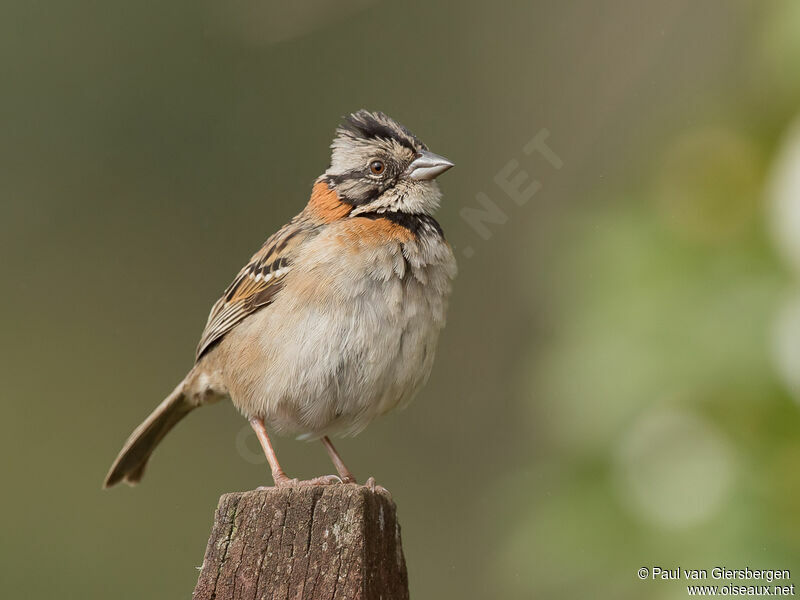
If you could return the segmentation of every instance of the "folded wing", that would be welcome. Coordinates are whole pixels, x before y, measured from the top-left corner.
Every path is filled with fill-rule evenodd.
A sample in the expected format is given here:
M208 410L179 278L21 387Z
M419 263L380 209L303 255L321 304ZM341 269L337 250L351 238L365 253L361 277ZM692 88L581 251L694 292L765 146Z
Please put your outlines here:
M286 276L292 270L292 260L301 244L313 234L315 228L309 226L297 217L268 239L262 247L239 273L218 301L213 306L197 349L196 360L198 360L226 335L229 331L248 316L272 303L274 299L281 289Z

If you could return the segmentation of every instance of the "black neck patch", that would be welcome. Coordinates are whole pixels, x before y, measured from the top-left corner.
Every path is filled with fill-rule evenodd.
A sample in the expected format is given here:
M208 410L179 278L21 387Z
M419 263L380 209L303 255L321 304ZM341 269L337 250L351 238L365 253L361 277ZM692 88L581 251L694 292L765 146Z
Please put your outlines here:
M422 235L434 233L444 240L444 234L442 229L438 222L432 217L426 214L417 214L393 211L388 211L384 212L369 212L356 215L354 217L362 217L374 220L381 219L386 219L408 230L416 237Z

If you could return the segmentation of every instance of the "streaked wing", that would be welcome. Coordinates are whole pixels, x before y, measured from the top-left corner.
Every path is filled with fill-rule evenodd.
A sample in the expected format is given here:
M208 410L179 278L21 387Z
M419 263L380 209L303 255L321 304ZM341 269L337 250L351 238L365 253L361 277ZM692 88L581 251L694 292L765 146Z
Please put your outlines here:
M282 288L286 273L292 269L292 259L300 245L313 233L314 228L307 225L300 218L296 218L268 239L262 247L239 273L212 308L205 328L197 349L196 360L200 358L235 326L248 316L271 303Z

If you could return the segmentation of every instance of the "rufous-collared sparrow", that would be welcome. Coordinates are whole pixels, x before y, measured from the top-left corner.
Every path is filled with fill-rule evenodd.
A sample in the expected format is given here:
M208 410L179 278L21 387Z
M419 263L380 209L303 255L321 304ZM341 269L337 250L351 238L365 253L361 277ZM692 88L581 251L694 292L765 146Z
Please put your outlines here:
M453 253L432 213L438 208L441 194L434 179L454 164L430 151L413 133L383 113L361 110L346 118L333 139L330 168L315 181L310 199L304 210L270 238L241 271L213 307L197 350L195 364L180 384L129 437L105 479L106 488L123 480L132 485L140 480L153 449L180 420L197 407L228 398L250 422L264 448L276 486L356 481L330 442L329 436L357 434L375 417L408 403L430 375L440 329L444 326L447 298L457 269ZM322 440L339 474L302 481L289 478L279 465L266 429Z

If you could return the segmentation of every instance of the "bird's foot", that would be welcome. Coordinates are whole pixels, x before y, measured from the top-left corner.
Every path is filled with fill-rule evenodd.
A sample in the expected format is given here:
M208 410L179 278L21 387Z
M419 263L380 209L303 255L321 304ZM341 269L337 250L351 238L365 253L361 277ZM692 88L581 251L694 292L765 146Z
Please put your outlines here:
M377 485L374 477L369 477L365 483L365 487L369 488L373 493L385 493L391 497L391 493L385 488L383 486Z
M336 475L326 475L307 480L300 480L296 478L290 478L286 476L275 478L275 487L302 487L328 485L339 484L343 483L342 479ZM261 487L257 489L267 489L267 487Z
M348 476L326 475L307 480L300 480L296 478L290 478L284 475L283 477L275 477L275 486L259 486L256 490L263 490L272 489L272 487L280 488L287 487L298 487L319 486L341 484L358 484L354 476ZM374 493L385 493L391 497L391 493L387 489L382 486L377 484L374 477L369 477L365 483L364 486Z

